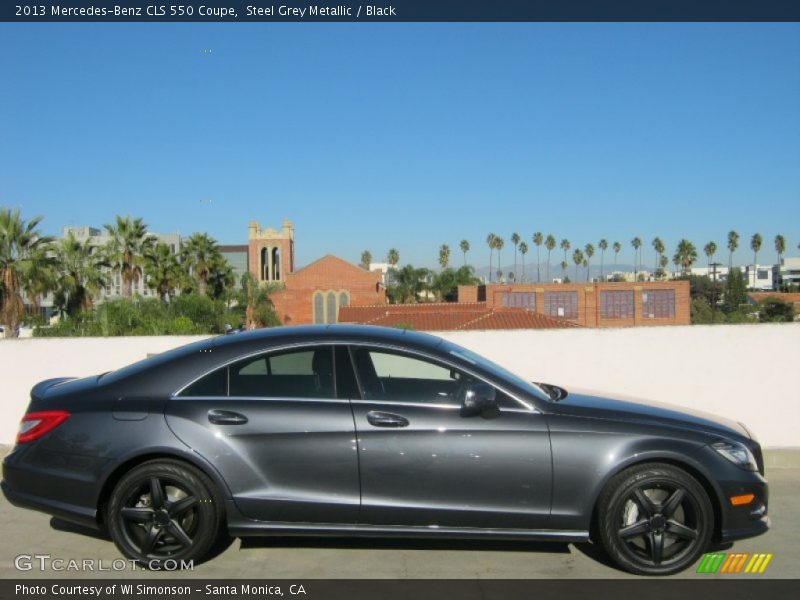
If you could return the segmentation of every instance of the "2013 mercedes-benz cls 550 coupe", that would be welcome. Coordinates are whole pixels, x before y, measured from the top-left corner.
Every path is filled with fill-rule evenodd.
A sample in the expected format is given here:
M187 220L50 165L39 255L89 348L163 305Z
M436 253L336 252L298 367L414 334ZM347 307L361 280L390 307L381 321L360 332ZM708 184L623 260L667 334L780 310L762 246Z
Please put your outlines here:
M622 568L638 574L670 574L689 566L712 544L758 535L768 530L767 489L760 446L743 425L706 414L579 393L554 385L530 383L468 350L434 336L394 329L339 325L280 328L227 335L194 343L103 375L79 379L55 378L36 384L13 451L4 460L2 490L12 503L106 530L124 555L148 565L158 561L202 559L222 536L305 535L501 538L569 542L594 541Z

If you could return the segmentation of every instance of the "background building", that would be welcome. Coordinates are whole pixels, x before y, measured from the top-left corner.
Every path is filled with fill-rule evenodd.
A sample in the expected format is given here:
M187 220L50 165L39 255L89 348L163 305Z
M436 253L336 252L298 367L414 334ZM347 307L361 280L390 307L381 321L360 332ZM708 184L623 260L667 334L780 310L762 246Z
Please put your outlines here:
M459 286L459 303L483 302L487 308L496 310L522 309L556 319L564 319L585 327L616 327L690 324L690 283L684 280L673 280L661 282L641 282L633 283L621 282L549 284L494 284L482 286Z
M296 271L294 255L294 229L290 220L284 220L280 231L270 228L262 229L255 220L248 225L248 268L261 285L270 285L275 289L269 294L281 323L287 325L339 322L339 310L347 305L386 304L385 287L380 270L370 271L332 255L327 255Z
M776 286L800 286L800 258L791 257L782 259L780 264L775 266L773 275Z
M262 229L256 221L250 220L248 227L248 267L252 275L261 283L280 282L284 280L285 276L294 270L294 226L288 219L284 219L280 232L270 227Z
M742 266L742 271L748 288L756 290L771 290L775 289L774 265L753 265L751 264Z
M237 289L241 284L241 279L243 274L249 271L249 262L248 257L249 245L219 245L220 254L227 260L233 270Z

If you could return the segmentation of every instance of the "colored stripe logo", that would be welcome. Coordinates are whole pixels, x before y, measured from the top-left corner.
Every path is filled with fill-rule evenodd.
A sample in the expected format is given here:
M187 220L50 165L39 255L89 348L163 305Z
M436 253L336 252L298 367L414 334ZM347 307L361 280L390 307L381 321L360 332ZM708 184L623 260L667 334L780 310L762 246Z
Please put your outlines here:
M760 574L764 572L767 566L773 557L773 553L756 553L752 554L748 553L707 553L703 557L696 571L697 573L706 574Z

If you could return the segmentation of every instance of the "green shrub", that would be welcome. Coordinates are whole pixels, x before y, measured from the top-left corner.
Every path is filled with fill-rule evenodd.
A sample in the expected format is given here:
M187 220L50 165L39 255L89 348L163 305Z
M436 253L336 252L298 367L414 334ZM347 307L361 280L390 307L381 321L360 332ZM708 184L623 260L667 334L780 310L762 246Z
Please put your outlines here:
M760 301L758 305L759 322L792 322L794 319L794 310L792 304L786 302L781 299L774 297L767 297Z

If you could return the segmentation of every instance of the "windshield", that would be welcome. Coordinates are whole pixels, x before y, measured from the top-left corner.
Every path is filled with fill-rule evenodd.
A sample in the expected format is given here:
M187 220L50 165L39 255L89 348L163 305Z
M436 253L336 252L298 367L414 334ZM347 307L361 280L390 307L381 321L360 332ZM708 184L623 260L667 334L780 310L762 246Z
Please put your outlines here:
M550 401L550 395L533 382L529 382L505 368L469 350L446 340L441 347L450 354L462 360L479 367L500 379L506 380L522 390L540 399Z

